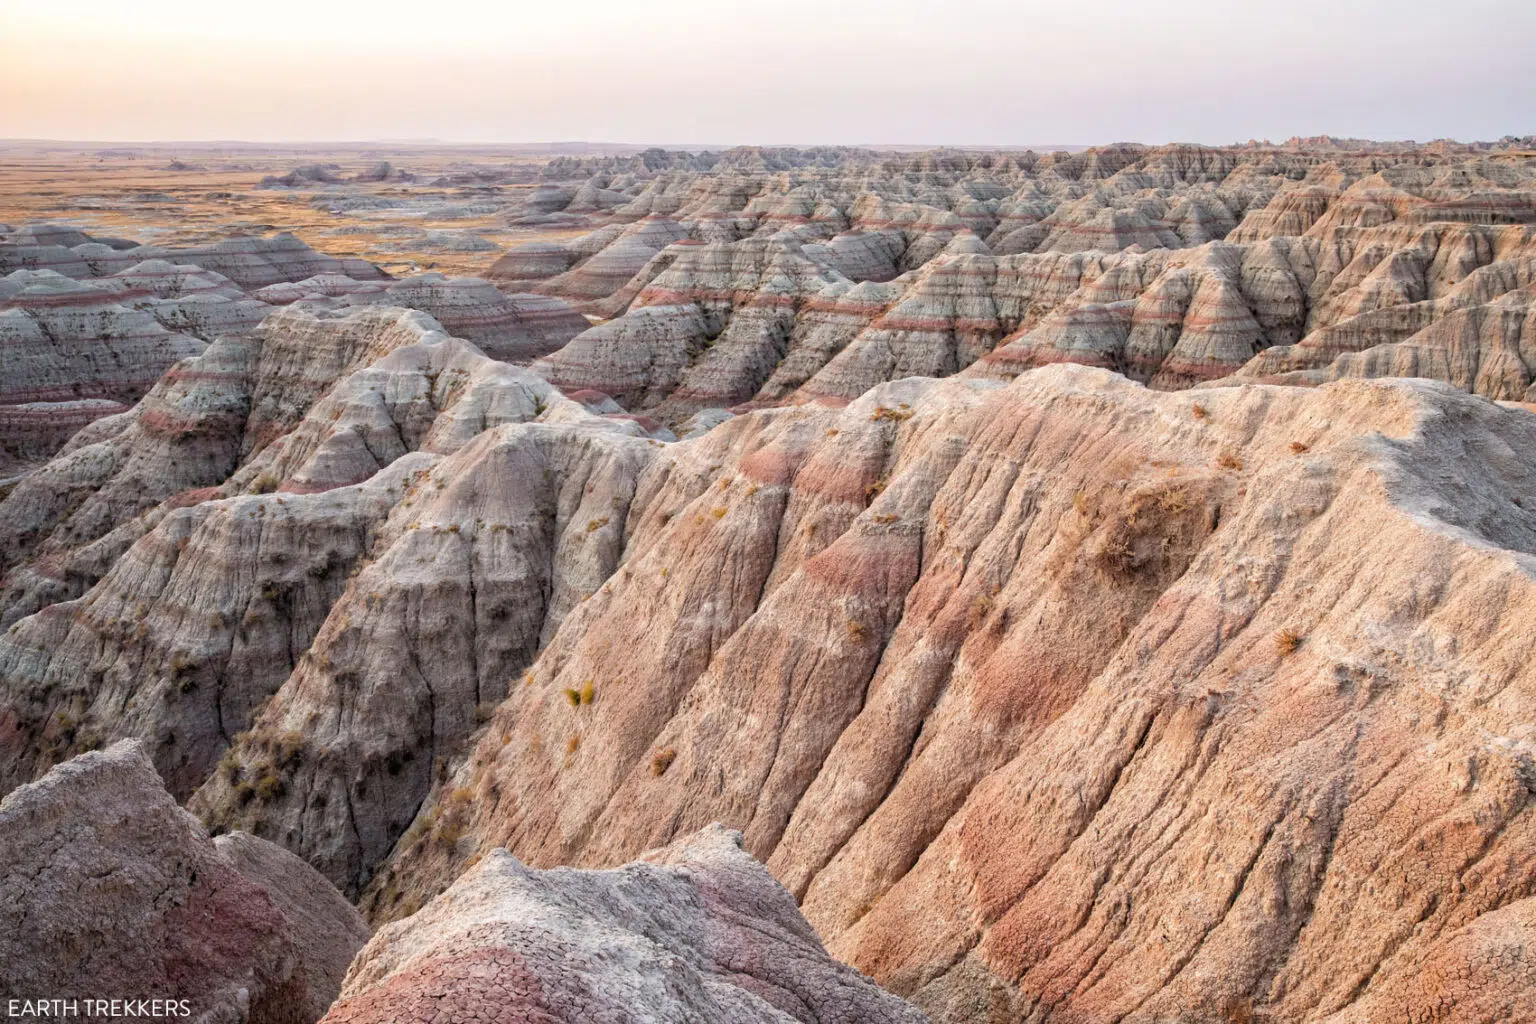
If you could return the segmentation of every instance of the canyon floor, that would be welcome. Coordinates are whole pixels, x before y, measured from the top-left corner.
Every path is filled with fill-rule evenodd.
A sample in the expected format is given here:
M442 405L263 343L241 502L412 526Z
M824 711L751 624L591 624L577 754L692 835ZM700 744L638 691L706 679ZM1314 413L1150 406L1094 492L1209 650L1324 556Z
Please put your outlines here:
M1198 1024L1536 1021L1536 142L1397 144L1318 138L1228 147L1114 145L1074 151L385 147L0 146L0 999L136 994L185 1001L200 1021L676 1021Z

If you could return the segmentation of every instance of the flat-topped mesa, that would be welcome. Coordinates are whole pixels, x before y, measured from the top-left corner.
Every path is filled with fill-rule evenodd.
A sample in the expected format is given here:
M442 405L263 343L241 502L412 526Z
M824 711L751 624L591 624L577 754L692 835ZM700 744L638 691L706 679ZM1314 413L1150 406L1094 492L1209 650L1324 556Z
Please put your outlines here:
M740 835L714 826L614 871L530 870L502 849L493 851L411 919L383 928L357 958L326 1024L373 1024L429 1018L570 1024L609 1019L687 1020L705 1024L853 1024L926 1024L922 1013L828 956L791 897L740 845Z
M217 844L165 791L139 745L124 742L104 751L87 753L8 795L0 806L0 996L13 1006L21 1000L151 999L185 1006L201 1020L307 1023L318 1019L338 994L342 966L368 941L369 928L336 889L291 853L249 836L222 837ZM66 1014L42 1010L33 1019L62 1019Z

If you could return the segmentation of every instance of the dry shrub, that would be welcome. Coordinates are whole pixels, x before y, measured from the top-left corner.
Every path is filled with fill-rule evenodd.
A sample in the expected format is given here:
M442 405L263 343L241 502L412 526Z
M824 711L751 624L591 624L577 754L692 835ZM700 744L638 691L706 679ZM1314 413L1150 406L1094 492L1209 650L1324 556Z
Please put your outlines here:
M967 621L968 629L974 630L983 623L990 613L993 607L993 599L986 595L978 595L971 603L968 610Z
M1237 471L1244 469L1244 462L1233 452L1229 450L1221 452L1216 461L1219 467L1224 469Z
M1176 488L1163 492L1159 497L1159 506L1163 511L1176 514L1187 511L1190 507L1188 492L1183 488Z
M1309 451L1309 445L1299 441L1294 441L1288 446L1293 454L1301 454Z
M1197 403L1192 406L1192 412L1195 418L1199 420L1204 420L1208 418L1209 414L1207 408L1201 404Z
M677 751L673 747L668 747L654 754L651 760L650 769L653 776L659 777L665 774L677 757Z
M1275 634L1275 645L1278 652L1282 657L1287 656L1295 652L1303 644L1304 637L1294 629L1288 627Z

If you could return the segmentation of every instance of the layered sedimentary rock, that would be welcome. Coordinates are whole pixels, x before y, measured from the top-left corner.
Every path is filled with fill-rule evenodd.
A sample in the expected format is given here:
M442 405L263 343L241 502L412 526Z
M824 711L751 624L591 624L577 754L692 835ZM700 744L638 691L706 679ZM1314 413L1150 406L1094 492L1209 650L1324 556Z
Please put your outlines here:
M722 820L789 890L833 952L943 1021L1452 1021L1516 1020L1529 1002L1536 859L1530 732L1536 426L1527 412L1485 400L1531 398L1533 221L1528 169L1498 153L1120 146L1073 155L720 153L607 167L522 197L524 215L578 218L593 231L514 267L503 287L606 286L601 253L651 231L670 235L613 291L583 307L616 315L521 370L420 312L373 307L390 288L475 330L503 306L480 284L357 282L324 272L261 294L295 305L175 366L133 409L93 422L0 504L6 633L0 640L0 788L24 785L70 754L128 735L206 824L276 840L386 921L428 907L377 943L347 991L359 1018L440 993L491 1014L476 957L522 966L540 936L616 934L571 903L554 932L467 933L459 878L505 924L508 886L554 900L538 867L608 868ZM536 955L525 986L614 985L621 975L551 968ZM83 261L111 258L65 232L32 234ZM117 294L155 292L170 272L152 265ZM1449 383L1344 379L1412 372ZM186 288L232 288L196 269Z
M177 315L183 302L158 302L147 289L138 293L149 300L132 306L123 279L111 282L123 286L116 291L76 281L53 272L21 270L0 278L0 443L11 457L26 460L43 459L58 449L76 429L95 418L124 410L123 403L138 399L176 360L202 352L205 343L193 334L166 328L157 307L166 305L164 319L181 327L188 317Z
M191 804L215 822L281 840L354 890L412 820L431 786L508 692L564 619L610 579L623 552L622 530L641 472L659 450L655 443L623 433L616 422L583 415L586 422L511 426L488 430L440 464L422 466L371 555L327 612L315 640Z
M451 335L473 341L491 358L520 364L557 350L590 325L587 319L562 300L532 293L505 294L483 279L427 273L392 281L364 281L333 273L317 275L298 282L274 284L258 290L255 295L264 302L282 305L301 303L312 309L343 308L373 304L418 309L431 315Z
M509 288L537 283L538 289L548 294L576 300L599 300L620 290L664 247L687 236L685 229L674 221L663 218L644 218L630 227L608 229L576 246L567 247L570 254L562 261L553 258L546 247L536 242L530 253L513 250L491 267L489 274L491 280ZM546 278L545 269L555 271Z
M860 1022L864 1024L922 1024L924 1015L827 955L788 894L739 846L740 836L715 826L649 855L645 860L613 871L530 870L502 849L492 852L411 920L385 927L356 960L340 1000L324 1019L332 1024L376 1024L407 1019L569 1022L575 1024L606 1019L686 1020L709 1024Z
M1109 147L1082 154L1022 155L930 154L890 160L853 172L866 157L849 152L826 170L806 171L803 154L783 154L763 163L797 168L762 174L757 155L713 163L709 171L659 170L626 205L606 209L594 231L567 243L535 242L507 253L493 274L504 286L571 294L585 310L614 318L654 301L645 295L699 263L698 246L744 248L791 237L828 280L796 305L787 333L780 314L766 331L754 306L783 303L782 287L716 289L701 307L715 331L727 331L738 310L746 314L742 333L772 341L729 346L705 369L678 377L677 418L711 406L757 404L820 396L848 398L904 372L951 373L965 369L1003 341L1008 349L984 369L1003 375L1062 359L1115 368L1162 388L1183 388L1229 375L1269 347L1293 345L1315 334L1328 359L1318 364L1309 349L1254 368L1253 377L1307 383L1330 376L1413 372L1504 395L1515 385L1489 390L1476 381L1490 378L1432 337L1411 357L1398 349L1307 376L1279 376L1300 369L1320 371L1339 352L1338 331L1360 331L1348 352L1406 340L1400 324L1416 316L1420 327L1460 307L1414 309L1491 266L1530 257L1536 202L1529 170L1513 159L1469 156L1470 151L1215 149L1177 147ZM920 331L894 334L871 319L865 343L802 351L784 336L810 333L799 319L835 303L845 284L894 279L903 311L898 323L922 324ZM973 319L949 313L939 263L974 256L969 304L996 312ZM620 327L599 336L605 348L616 331L642 349L614 367L647 363L646 332ZM759 363L770 354L800 368L768 381ZM689 289L669 286L668 306L688 301ZM671 362L679 339L666 338L660 360ZM583 350L572 363L589 365L593 353Z
M683 306L647 305L620 319L591 328L552 355L535 363L532 369L569 394L588 389L600 391L630 409L648 409L658 405L680 385L685 373L712 340L703 312L691 304Z
M450 335L472 341L491 358L514 363L525 363L555 351L591 325L586 318L560 299L534 294L505 295L488 282L477 278L447 278L438 274L424 274L394 282L370 299L382 304L422 310L435 318Z
M19 269L50 270L75 278L106 276L156 258L180 265L192 265L220 274L247 292L284 281L297 281L323 273L337 273L362 280L382 280L388 276L362 259L339 258L316 252L292 234L280 233L269 238L251 237L230 238L208 246L180 249L130 243L119 246L95 240L79 232L43 224L0 238L0 275Z
M1054 366L998 383L910 381L879 388L839 411L807 407L739 415L649 465L626 520L623 568L571 614L493 718L464 768L440 785L367 899L383 915L441 889L473 855L503 845L530 864L615 864L717 818L732 826L797 897L833 952L943 1020L1120 1019L1395 1019L1394 997L1446 1001L1448 1020L1475 1019L1476 1007L1515 1005L1530 992L1520 971L1459 982L1463 952L1521 958L1536 870L1523 710L1531 699L1527 632L1500 627L1525 615L1536 531L1520 504L1536 485L1536 423L1443 385L1396 382L1158 394L1102 371Z
M174 250L128 242L109 244L68 228L35 224L0 239L0 369L0 463L22 469L56 452L77 429L138 399L174 362L200 353L215 337L251 331L273 308L259 292L319 274L359 287L379 288L386 275L360 260L340 260L317 253L289 234L269 239L237 239L200 249ZM565 318L550 336L547 311L532 317L539 322L537 350L555 348L584 325Z
M32 1015L19 1005L24 1000L74 1000L77 1013L94 998L154 1001L154 1016L192 1016L205 1021L309 1022L320 1018L341 987L336 967L349 961L368 939L368 927L332 886L290 853L248 836L217 843L166 794L148 760L135 745L125 742L102 752L86 753L0 801L0 999L16 1002L11 1014ZM40 1009L31 1019L63 1019L69 1012ZM151 1016L150 1002L137 1015Z
M172 790L183 797L204 779L259 706L296 670L356 567L409 530L392 516L433 491L427 480L436 461L492 427L543 417L553 424L574 418L604 433L641 434L635 423L594 419L540 380L441 333L436 322L418 312L374 307L340 316L286 310L249 338L220 341L201 359L172 373L104 439L78 438L70 450L21 483L6 500L9 550L20 560L7 575L8 621L22 620L0 642L0 675L7 683L9 765L0 777L19 782L85 744L119 736L143 737Z

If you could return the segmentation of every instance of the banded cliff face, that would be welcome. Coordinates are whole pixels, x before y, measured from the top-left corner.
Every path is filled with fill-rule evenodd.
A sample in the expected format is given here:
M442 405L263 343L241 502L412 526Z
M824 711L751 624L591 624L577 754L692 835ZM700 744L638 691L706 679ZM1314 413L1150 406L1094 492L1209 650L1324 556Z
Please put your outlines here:
M522 313L543 308L466 281L359 282L323 265L299 280L240 279L283 309L173 365L133 407L90 424L0 503L0 787L35 810L33 782L71 756L123 737L220 839L223 862L297 892L330 892L260 841L281 844L390 925L353 968L336 1019L375 1020L452 988L466 1012L532 1015L539 990L567 1014L614 1006L667 970L705 1019L836 1019L822 993L848 994L857 1019L911 1016L826 963L786 903L793 896L828 950L943 1022L1520 1020L1533 995L1536 871L1531 578L1536 565L1536 421L1478 396L1525 396L1531 235L1522 171L1505 167L1122 148L1051 158L912 157L869 195L771 165L659 173L625 193L594 185L579 203L608 227L520 269L562 265L560 289L623 314L547 352ZM273 898L254 913L260 962L213 965L209 977L252 970L283 1015L300 1005L278 917L303 923L306 900ZM765 882L711 822L733 828L790 895ZM341 953L314 958L312 992L335 986ZM545 955L553 944L614 967L597 974ZM665 870L610 869L669 843ZM1427 371L1450 383L1329 379ZM679 425L683 442L592 392ZM577 204L579 190L549 187L529 203ZM813 977L750 969L784 956ZM141 270L124 290L162 288L164 273ZM481 986L489 963L513 990ZM82 242L70 258L108 259Z
M1100 371L1053 366L1011 383L910 381L878 389L840 411L801 408L744 415L650 463L628 515L623 567L570 615L488 725L464 766L438 788L364 899L378 916L410 909L490 847L504 846L532 864L614 864L715 819L730 823L796 896L832 951L943 1020L1232 1018L1392 1020L1400 999L1468 1020L1524 1000L1536 848L1531 807L1527 606L1536 527L1525 507L1536 481L1530 417L1427 383L1345 384L1312 391L1252 387L1163 396Z
M414 505L435 463L491 428L541 417L554 423L574 418L598 431L638 434L635 424L591 416L541 381L443 333L421 312L378 307L340 315L285 311L248 338L220 340L205 355L174 370L108 434L77 437L69 450L23 482L4 502L18 560L7 576L14 626L0 641L0 672L7 682L6 779L22 782L62 756L121 735L144 739L172 790L183 797L208 777L227 745L248 726L256 709L297 669L353 572L391 540L391 513Z
M85 425L128 409L177 361L200 354L219 338L245 336L279 307L297 303L311 312L375 304L416 309L429 313L453 336L471 341L493 358L522 363L558 349L589 324L562 300L539 295L506 295L484 280L425 274L395 281L369 263L320 254L290 235L232 240L205 248L174 250L117 241L113 247L74 230L51 225L35 225L18 231L0 231L0 487L14 485L24 473L57 452Z
M1131 148L1082 158L977 161L960 154L949 166L843 175L662 174L629 204L608 210L609 223L564 246L544 242L509 252L490 274L506 286L580 295L588 310L615 318L539 362L541 372L563 389L598 389L676 425L703 409L735 409L824 397L852 398L878 384L912 374L945 376L968 369L1005 379L1031 367L1063 361L1110 368L1163 389L1180 389L1231 376L1305 385L1343 377L1428 376L1495 398L1524 399L1533 381L1525 357L1529 296L1521 290L1536 216L1530 173L1518 160L1382 152L1373 156ZM824 322L834 309L848 328L829 334ZM658 305L671 311L665 319L640 311Z
M1002 381L905 379L842 406L806 405L747 412L688 442L656 443L634 421L594 415L531 376L432 331L423 313L370 309L328 318L296 310L269 321L246 365L240 416L228 418L226 480L157 510L83 597L22 618L1 641L12 785L72 751L120 734L144 737L163 775L215 827L245 829L291 848L385 919L418 906L498 845L533 865L613 865L719 819L795 894L831 951L943 1020L1272 1017L1377 1021L1401 1000L1450 1000L1458 1013L1525 997L1519 973L1465 974L1457 964L1519 961L1536 863L1529 811L1527 632L1534 428L1527 414L1427 383L1338 383L1318 390L1257 386L1161 394L1103 370L1056 364Z

